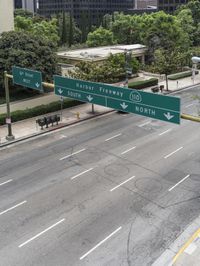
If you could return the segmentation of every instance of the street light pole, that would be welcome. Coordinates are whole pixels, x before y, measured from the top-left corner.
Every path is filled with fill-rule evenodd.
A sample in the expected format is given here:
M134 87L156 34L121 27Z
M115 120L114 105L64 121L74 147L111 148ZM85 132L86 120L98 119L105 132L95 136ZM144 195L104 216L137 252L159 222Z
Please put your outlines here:
M8 126L8 135L6 137L7 140L14 140L15 137L13 136L12 131L11 117L10 112L10 105L9 88L8 79L7 75L7 71L5 71L4 74L4 79L5 93L6 99L7 113L6 122Z
M126 50L124 50L125 62L125 86L129 87L128 86L128 75L130 72L130 70L132 74L132 70L130 68L131 50L124 49Z

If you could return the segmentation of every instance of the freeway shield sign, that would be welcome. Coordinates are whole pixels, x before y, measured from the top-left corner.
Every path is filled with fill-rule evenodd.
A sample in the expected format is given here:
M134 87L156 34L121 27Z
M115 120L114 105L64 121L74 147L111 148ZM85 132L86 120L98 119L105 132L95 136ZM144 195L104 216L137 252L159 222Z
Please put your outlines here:
M88 102L101 105L115 109L137 114L165 121L171 122L176 124L180 124L180 98L176 97L155 94L131 89L118 87L105 84L72 79L59 76L54 76L55 92L56 95L61 96L72 98L81 101Z
M13 79L13 83L16 84L33 89L41 91L43 91L42 84L42 76L41 72L24 68L14 66L12 69Z

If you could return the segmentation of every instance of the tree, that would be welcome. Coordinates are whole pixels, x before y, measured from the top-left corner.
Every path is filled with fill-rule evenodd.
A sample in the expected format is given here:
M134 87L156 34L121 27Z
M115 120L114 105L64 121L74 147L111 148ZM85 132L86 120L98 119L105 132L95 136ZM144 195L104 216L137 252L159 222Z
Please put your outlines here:
M57 57L54 51L55 49L51 41L47 41L42 38L40 39L36 37L26 33L22 31L18 32L10 31L12 32L7 32L2 34L0 40L0 85L4 84L3 83L3 75L4 71L8 71L8 73L12 73L12 66L18 66L40 71L43 73L43 79L46 81L52 81L53 75L57 73Z
M190 34L190 38L195 46L196 46L200 45L200 39L199 35L200 31L200 2L197 0L190 0L187 4L183 5L182 5L177 9L176 14L178 18L183 20L187 13L187 18L184 19L188 19L188 21L185 26L184 30L188 32ZM193 31L191 30L191 26L195 27L194 28ZM191 18L188 16L192 16L192 21L191 23Z
M155 60L154 62L156 71L161 74L165 74L166 80L166 87L168 91L168 83L167 76L177 71L177 69L182 67L184 61L185 55L181 52L178 49L178 48L173 51L169 51L165 49L160 48L155 51Z
M61 37L60 42L62 45L67 43L67 29L66 20L66 16L65 12L63 12L62 16L63 14L62 24L61 33Z
M70 14L69 29L69 39L68 42L70 48L73 43L74 43L73 38L73 22L71 12Z
M116 38L117 43L128 44L132 44L140 42L140 25L138 20L139 16L134 15L134 16L129 15L125 15L122 13L115 13L114 20L114 21L112 24L111 29L113 33L115 40Z
M57 24L57 20L54 18L50 20L46 21L47 20L43 20L39 22L36 22L32 19L34 18L28 18L24 17L19 16L15 17L15 30L18 31L23 31L32 35L33 35L38 38L41 38L52 41L55 44L57 44L59 40Z
M87 38L87 42L88 46L93 47L97 46L101 46L110 45L116 43L114 42L113 33L109 30L102 28L104 27L99 27L94 31L89 33Z
M71 77L79 79L92 81L95 82L101 82L112 83L125 79L125 58L124 54L119 54L113 55L111 54L106 61L101 64L96 64L88 62L81 62L79 63L74 71L70 73ZM133 73L137 73L138 69L139 69L139 65L138 61L134 58L132 58L130 64L131 69L132 67Z
M57 19L58 23L57 23L59 35L60 37L60 45L66 45L70 46L73 44L75 44L81 42L81 32L79 28L77 27L74 18L68 13L64 13L57 14Z
M14 11L14 15L15 17L19 16L27 18L32 18L33 17L33 13L27 10L21 9L15 9Z
M167 50L169 54L173 54L177 47L180 52L188 49L191 43L189 37L188 33L182 29L179 22L178 22L176 17L168 14L166 14L162 11L155 13L149 15L145 14L141 17L143 21L141 25L141 41L147 46L148 50L149 62L154 62L154 54L157 49L162 49Z

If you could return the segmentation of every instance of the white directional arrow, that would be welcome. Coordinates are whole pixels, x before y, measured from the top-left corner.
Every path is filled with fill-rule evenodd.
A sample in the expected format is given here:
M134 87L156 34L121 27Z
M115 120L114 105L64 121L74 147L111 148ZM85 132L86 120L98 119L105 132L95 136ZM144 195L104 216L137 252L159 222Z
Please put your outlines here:
M40 85L40 84L38 82L35 84L38 89Z
M175 115L171 115L169 111L167 114L165 112L164 115L168 120L171 120L174 116Z
M129 106L125 104L125 102L123 102L123 103L119 105L125 110L125 109Z
M59 94L62 94L63 92L63 91L60 87L58 90Z
M88 97L87 95L87 99L89 100L89 102L93 100L93 98L90 94Z

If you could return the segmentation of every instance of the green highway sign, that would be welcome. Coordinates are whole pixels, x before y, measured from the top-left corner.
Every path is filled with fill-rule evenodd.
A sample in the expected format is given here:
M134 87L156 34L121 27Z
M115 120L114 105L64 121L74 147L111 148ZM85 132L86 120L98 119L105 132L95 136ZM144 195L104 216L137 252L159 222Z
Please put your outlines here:
M24 68L14 66L13 68L12 66L13 82L15 84L16 84L33 89L41 91L43 91L42 84L42 76L41 72Z
M105 106L118 110L137 114L177 124L180 124L180 98L171 96L168 96L151 93L125 88L118 87L105 84L72 79L64 77L58 76L54 76L55 94L59 96L62 96L75 99L77 100Z

